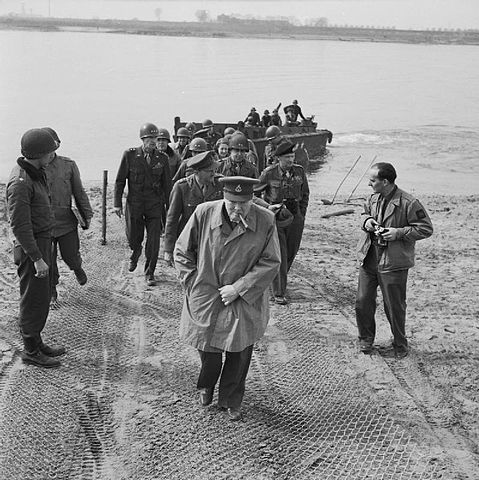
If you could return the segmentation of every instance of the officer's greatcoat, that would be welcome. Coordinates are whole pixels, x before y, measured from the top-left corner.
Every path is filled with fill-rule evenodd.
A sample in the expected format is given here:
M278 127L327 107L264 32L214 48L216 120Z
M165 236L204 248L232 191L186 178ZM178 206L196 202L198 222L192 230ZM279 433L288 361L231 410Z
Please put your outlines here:
M270 211L253 204L245 220L247 227L240 223L232 230L222 212L224 201L220 200L199 205L189 220L177 241L174 254L175 264L186 293L181 317L180 336L187 343L200 350L207 351L218 349L233 352L238 352L253 344L263 336L269 319L268 288L278 271L280 263L280 251L274 216ZM224 306L218 289L226 285L233 285L240 295L232 304Z

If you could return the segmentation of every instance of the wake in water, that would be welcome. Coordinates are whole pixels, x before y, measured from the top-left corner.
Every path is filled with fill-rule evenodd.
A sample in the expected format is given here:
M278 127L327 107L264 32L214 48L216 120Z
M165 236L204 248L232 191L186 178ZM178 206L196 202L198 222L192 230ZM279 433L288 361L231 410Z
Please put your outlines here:
M333 142L329 148L329 155L325 158L326 162L316 175L320 177L312 181L318 183L317 187L328 192L334 191L337 186L359 155L361 159L344 185L345 192L357 182L375 156L377 162L383 161L392 163L398 171L398 183L407 188L429 193L460 194L473 194L478 192L479 166L479 132L468 127L441 125L425 125L414 128L377 131L371 130L339 133L335 134ZM369 193L366 176L363 183L357 190L363 194Z

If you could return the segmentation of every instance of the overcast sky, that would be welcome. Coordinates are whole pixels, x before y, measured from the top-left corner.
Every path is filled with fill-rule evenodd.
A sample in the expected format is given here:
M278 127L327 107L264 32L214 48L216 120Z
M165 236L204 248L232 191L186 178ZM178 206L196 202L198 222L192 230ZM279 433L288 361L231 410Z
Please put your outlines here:
M258 17L275 16L293 16L303 21L309 18L326 17L330 24L366 25L402 28L479 28L479 0L234 0L113 0L0 0L0 14L27 12L28 13L61 17L67 16L89 18L93 17L130 19L135 17L140 19L155 20L155 9L161 9L161 20L174 21L180 20L191 21L195 20L195 12L199 9L209 10L212 19L221 13L237 13L245 15L250 14Z

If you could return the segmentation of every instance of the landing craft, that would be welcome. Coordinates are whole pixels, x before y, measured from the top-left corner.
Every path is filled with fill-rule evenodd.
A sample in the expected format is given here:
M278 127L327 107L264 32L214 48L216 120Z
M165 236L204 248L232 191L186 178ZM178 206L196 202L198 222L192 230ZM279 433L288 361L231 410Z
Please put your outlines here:
M302 121L299 125L284 125L280 127L281 135L298 145L298 152L302 161L298 163L304 164L304 158L312 159L317 158L326 153L326 145L332 141L333 135L331 131L324 129L317 129L317 123L310 119ZM266 127L261 127L245 126L244 131L253 142L256 147L260 163L258 167L260 171L264 168L263 162L264 158L264 150L269 140L265 137ZM214 130L224 136L224 130L229 127L237 129L237 123L214 123ZM175 139L178 128L185 127L186 123L181 121L180 117L175 117L174 122ZM203 128L202 122L193 122L197 131Z

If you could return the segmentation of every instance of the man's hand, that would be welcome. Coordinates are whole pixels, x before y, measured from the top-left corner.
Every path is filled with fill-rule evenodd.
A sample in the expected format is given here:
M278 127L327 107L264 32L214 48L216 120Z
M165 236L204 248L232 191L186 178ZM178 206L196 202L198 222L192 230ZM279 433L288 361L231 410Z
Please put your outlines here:
M173 254L170 252L164 252L164 259L168 266L172 267L174 266L173 259Z
M33 263L35 264L34 265L36 272L35 276L38 278L45 278L47 277L49 272L49 267L42 258Z
M88 230L90 226L91 220L92 219L87 219L89 220L85 220L85 225L81 227L84 230Z
M220 293L223 302L226 306L230 304L239 297L239 294L233 285L226 285L218 289Z
M375 231L375 227L379 225L377 221L372 218L370 218L365 222L364 227L364 229L370 232L374 232Z
M267 208L270 210L274 213L276 214L282 206L282 204L272 204Z
M123 213L123 211L122 207L114 207L114 211L116 215L120 218L122 217Z
M389 227L386 229L388 230L381 234L384 240L389 241L394 241L398 239L399 235L399 231L397 228Z

